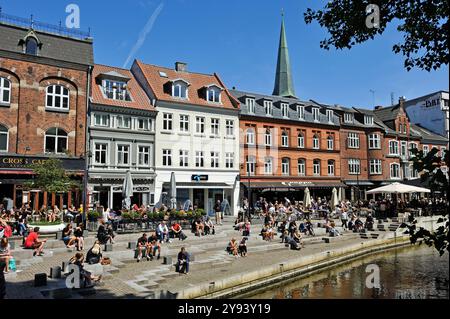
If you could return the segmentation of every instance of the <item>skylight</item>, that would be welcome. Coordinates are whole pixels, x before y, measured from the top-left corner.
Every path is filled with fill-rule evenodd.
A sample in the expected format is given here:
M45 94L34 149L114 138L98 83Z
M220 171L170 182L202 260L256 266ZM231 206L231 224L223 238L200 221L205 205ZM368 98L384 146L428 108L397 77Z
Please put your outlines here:
M163 77L167 78L168 77L166 72L160 71L159 70L159 74L162 78Z

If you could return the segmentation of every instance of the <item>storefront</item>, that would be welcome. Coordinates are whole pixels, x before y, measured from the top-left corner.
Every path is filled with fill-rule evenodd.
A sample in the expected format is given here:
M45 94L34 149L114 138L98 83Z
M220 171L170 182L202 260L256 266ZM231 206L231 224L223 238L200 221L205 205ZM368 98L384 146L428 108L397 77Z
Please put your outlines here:
M32 209L38 209L42 207L57 206L61 209L72 205L79 207L82 202L82 195L80 190L75 189L66 193L49 193L36 189L31 189L27 186L35 177L34 172L30 169L31 165L43 162L49 158L41 157L12 156L0 156L0 201L3 203L8 203L7 206L14 206L18 208L25 204L29 204ZM73 159L61 159L62 165L65 170L73 175L73 178L81 182L83 178L84 168L84 159L75 158Z

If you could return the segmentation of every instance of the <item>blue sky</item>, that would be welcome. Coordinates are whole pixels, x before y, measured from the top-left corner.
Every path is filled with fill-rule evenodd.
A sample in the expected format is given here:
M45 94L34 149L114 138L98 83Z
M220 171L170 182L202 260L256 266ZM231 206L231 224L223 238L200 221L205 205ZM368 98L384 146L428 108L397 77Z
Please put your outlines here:
M57 24L60 20L65 21L67 14L64 10L69 3L78 4L81 12L81 30L91 28L94 38L96 63L118 66L122 67L129 57L140 59L147 63L172 67L175 61L187 62L190 71L209 73L217 72L229 87L271 95L273 88L280 28L280 10L284 8L289 49L296 92L301 99L312 99L326 103L371 108L374 100L376 105L390 105L390 92L394 92L396 101L400 95L412 98L449 87L448 66L433 72L415 70L408 72L403 68L403 57L392 53L392 46L401 39L401 34L391 27L382 37L345 51L321 50L318 43L327 35L317 24L306 25L303 19L303 12L309 7L316 8L321 6L325 1L309 0L294 1L290 0L185 0L89 1L43 0L37 1L15 0L0 0L0 5L5 13L26 17L33 14L36 20ZM371 91L375 90L375 100ZM146 33L146 37L139 37Z

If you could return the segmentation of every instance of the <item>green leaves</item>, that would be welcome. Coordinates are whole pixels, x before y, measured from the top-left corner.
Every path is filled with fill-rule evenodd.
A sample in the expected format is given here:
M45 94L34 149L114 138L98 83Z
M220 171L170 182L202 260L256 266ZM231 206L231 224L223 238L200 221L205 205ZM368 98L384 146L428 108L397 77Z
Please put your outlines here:
M51 158L43 162L33 164L31 168L32 168L36 175L36 177L34 181L30 183L30 187L37 188L50 193L66 193L72 189L79 186L79 183L72 181L65 171L62 166L62 162L58 159Z

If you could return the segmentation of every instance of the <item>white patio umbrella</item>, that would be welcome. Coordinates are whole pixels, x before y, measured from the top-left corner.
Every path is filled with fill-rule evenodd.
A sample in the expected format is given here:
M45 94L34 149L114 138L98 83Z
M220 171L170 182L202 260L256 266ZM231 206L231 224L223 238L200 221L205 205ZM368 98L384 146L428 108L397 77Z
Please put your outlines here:
M309 190L309 188L305 188L304 197L303 203L305 208L307 208L311 207L311 198Z
M129 210L131 206L131 198L133 195L133 189L134 187L132 178L131 173L130 171L127 171L123 184L122 191L122 196L124 200L124 205L127 210Z
M176 185L175 174L173 171L171 175L170 186L170 193L171 197L170 202L170 209L176 209L177 204L176 203L176 193L177 195L176 189Z
M343 189L342 187L339 187L339 193L338 197L339 201L343 201L345 200L344 196L345 198L344 194Z
M432 192L429 189L403 184L396 182L394 183L377 188L371 190L366 192L367 194L386 193L400 194L409 193L428 193Z
M336 188L333 188L332 193L332 194L330 202L330 206L333 211L338 204L339 204L338 193Z

